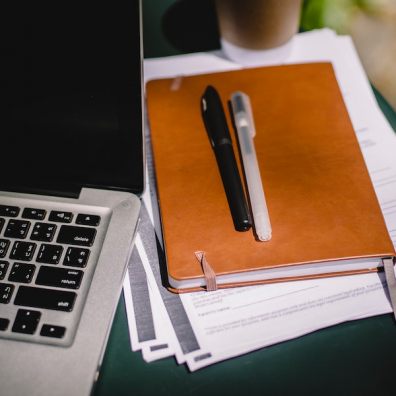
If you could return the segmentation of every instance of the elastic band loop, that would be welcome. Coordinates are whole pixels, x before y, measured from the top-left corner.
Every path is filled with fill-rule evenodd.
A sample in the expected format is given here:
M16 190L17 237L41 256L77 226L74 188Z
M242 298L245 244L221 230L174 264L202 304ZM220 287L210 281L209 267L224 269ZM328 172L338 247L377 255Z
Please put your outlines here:
M204 251L198 251L194 253L196 257L200 263L202 267L206 284L206 287L207 291L213 291L217 290L216 274L206 259L206 255Z
M171 91L178 91L180 89L183 78L183 76L176 76L172 81L170 88Z

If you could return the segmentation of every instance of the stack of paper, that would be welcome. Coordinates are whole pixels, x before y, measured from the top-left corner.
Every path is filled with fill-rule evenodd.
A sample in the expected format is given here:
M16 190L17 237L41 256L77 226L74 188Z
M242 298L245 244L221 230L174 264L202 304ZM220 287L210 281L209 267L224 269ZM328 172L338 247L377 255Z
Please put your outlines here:
M147 189L143 199L141 222L124 287L132 349L141 350L144 360L150 361L174 355L179 364L186 363L191 371L225 359L309 333L316 330L342 322L390 312L391 308L386 292L386 286L381 274L370 274L239 288L210 292L175 295L162 286L162 279L167 274L160 272L165 268L155 187L155 178L150 149L150 136L148 131L146 138L148 173ZM379 200L392 241L396 243L396 137L379 108L358 58L350 38L336 35L328 29L300 34L294 38L288 54L281 50L282 60L274 51L269 58L267 53L253 51L235 52L231 58L242 61L238 63L224 59L222 53L196 54L145 61L145 79L237 69L243 67L285 63L328 61L332 63Z

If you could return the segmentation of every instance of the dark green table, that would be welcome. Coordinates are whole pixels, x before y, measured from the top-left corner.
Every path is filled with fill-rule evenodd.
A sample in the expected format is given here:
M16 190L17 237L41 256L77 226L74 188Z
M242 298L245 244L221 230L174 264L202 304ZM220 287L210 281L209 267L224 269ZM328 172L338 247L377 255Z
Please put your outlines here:
M207 367L194 373L189 373L185 366L178 366L173 357L148 364L144 362L140 353L131 353L126 317L124 299L121 298L116 314L98 383L95 389L95 395L192 395L290 395L393 395L396 391L396 325L392 315L384 315L362 320L350 322L324 329L303 337L276 345ZM162 56L179 52L165 42L159 31L159 19L166 6L173 2L161 0L154 6L154 0L144 0L144 6L151 9L150 20L145 13L145 56ZM378 92L374 90L381 108L396 131L396 114Z

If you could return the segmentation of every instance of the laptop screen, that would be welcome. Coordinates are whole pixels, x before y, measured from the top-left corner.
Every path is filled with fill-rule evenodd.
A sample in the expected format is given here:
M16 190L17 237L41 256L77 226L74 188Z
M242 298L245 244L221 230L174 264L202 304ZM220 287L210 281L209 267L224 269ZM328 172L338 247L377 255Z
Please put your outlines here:
M139 0L122 0L114 2L43 2L29 2L7 14L2 28L0 61L2 68L0 98L5 115L0 122L0 135L1 143L0 168L2 172L0 188L27 192L78 193L83 186L88 187L123 190L140 193L143 187L142 96Z

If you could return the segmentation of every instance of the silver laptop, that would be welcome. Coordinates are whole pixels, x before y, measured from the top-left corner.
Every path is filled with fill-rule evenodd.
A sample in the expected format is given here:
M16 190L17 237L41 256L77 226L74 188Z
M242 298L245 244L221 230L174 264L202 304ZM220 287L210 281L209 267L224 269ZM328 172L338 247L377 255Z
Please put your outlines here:
M0 95L2 112L0 123L0 395L88 395L93 389L120 294L126 267L133 244L140 206L139 196L144 186L144 160L142 130L141 22L139 1L121 0L113 3L87 2L48 3L32 2L6 14L7 23L1 27L0 60L2 66Z

